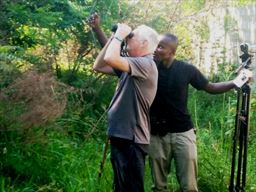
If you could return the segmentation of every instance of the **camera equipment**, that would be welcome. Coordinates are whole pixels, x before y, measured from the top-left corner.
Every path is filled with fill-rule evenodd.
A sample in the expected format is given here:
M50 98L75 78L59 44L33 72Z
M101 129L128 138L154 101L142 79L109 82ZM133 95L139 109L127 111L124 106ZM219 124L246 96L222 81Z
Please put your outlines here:
M120 55L123 56L128 56L128 54L126 50L127 44L125 40L123 40L123 42L121 44L121 51ZM115 25L113 25L111 30L114 34L117 30L118 26L116 23ZM131 39L133 36L134 35L132 31L127 37L127 38Z
M240 45L241 50L243 50L243 52L256 53L256 44L252 45L251 45L247 43L244 43Z
M240 47L240 48L243 53L240 57L242 61L242 63L238 69L236 71L237 74L242 68L244 68L248 69L250 64L251 64L251 62L252 54L251 56L248 52L249 48L249 46L246 42L245 44L241 44Z
M250 100L251 90L250 85L247 83L237 90L237 105L235 121L235 128L233 140L232 157L231 173L229 189L230 192L240 192L245 191L246 179L247 154L249 127L249 120ZM243 68L247 69L250 67L252 55L248 53L249 48L248 44L240 44L240 48L243 53L240 57L242 61L241 66L235 71L238 72ZM235 173L236 170L236 175Z

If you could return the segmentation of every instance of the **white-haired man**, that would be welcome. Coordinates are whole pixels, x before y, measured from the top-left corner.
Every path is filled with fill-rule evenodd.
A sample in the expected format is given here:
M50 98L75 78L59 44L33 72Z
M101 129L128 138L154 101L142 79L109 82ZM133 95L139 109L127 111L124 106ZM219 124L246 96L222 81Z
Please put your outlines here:
M149 109L156 94L158 74L156 66L153 60L153 53L158 44L158 34L150 27L142 25L133 30L126 24L118 24L117 30L108 41L98 56L92 68L96 71L107 74L117 75L120 79L118 87L113 97L108 110L108 135L110 140L111 154L111 161L114 173L114 183L113 187L115 192L144 192L144 172L145 156L147 153L147 147L149 143L150 136L149 123ZM130 57L124 57L120 56L121 44L125 40L127 44L127 51Z

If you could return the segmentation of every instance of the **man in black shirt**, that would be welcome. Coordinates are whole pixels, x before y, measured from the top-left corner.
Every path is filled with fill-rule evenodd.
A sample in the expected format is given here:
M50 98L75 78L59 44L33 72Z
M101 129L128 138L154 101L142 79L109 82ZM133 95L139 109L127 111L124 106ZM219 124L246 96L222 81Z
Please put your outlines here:
M150 167L152 171L153 185L152 191L169 191L167 177L170 172L171 160L174 159L176 170L176 175L182 192L197 192L197 154L195 128L194 126L187 108L188 92L188 88L189 84L198 90L203 90L212 94L222 93L236 87L237 81L241 79L240 75L233 81L214 83L209 82L199 70L194 66L185 62L181 61L175 59L175 54L178 44L178 40L176 36L172 34L166 33L161 38L155 53L154 59L158 64L158 71L159 73L157 93L154 101L151 107L150 115L151 121L151 142L149 148Z

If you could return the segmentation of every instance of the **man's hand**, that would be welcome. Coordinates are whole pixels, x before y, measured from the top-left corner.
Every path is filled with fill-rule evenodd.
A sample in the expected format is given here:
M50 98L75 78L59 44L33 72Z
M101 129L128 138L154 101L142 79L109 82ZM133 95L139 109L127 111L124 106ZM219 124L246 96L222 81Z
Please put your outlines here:
M130 66L128 62L128 60L123 57L120 56L121 46L121 44L126 37L131 33L131 27L125 24L122 24L118 23L118 27L114 35L114 37L111 41L106 51L104 58L104 62L109 66L115 69L119 70L123 72L130 72Z
M89 25L95 33L98 41L99 41L100 44L102 48L104 47L107 42L107 38L103 31L101 30L100 23L100 17L96 12L92 14L91 15L87 21Z
M118 23L118 26L117 31L116 31L114 36L121 40L123 40L130 34L132 30L131 27L128 26L128 25L121 23L123 24Z
M97 13L96 12L94 13L90 16L88 20L88 25L89 23L90 27L95 28L99 28L100 24L100 19Z
M238 75L233 81L234 84L239 88L240 88L246 83L250 80L252 79L253 75L252 71L251 71L247 69L242 69Z

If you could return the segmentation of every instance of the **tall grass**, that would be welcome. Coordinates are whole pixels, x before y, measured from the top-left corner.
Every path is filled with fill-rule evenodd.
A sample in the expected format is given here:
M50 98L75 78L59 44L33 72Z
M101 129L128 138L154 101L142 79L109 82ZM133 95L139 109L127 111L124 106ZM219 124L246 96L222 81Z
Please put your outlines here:
M22 112L22 106L11 105L1 102L0 109L0 120L1 124L0 139L0 190L4 192L28 192L33 191L52 192L110 192L112 188L112 170L109 157L109 151L107 151L106 161L101 179L98 176L100 165L103 155L103 146L105 142L106 123L105 114L103 112L92 113L93 110L84 110L90 108L85 101L81 101L78 96L71 95L66 111L62 117L53 122L21 131L23 126L12 120ZM199 188L201 192L219 192L228 191L229 180L230 176L232 142L236 109L236 95L234 90L222 95L211 95L201 92L190 90L189 101L189 108L197 129L198 154L199 168ZM255 130L256 124L256 102L253 95L252 100L247 169L247 182L246 191L256 191L256 175L255 171L256 163L256 156L254 152L256 145L255 138L256 134ZM148 161L146 161L145 180L145 188L146 192L151 191L152 181ZM174 166L172 166L172 172L169 178L170 190L174 192L179 188L175 176ZM9 105L10 110L6 114L6 109ZM102 98L99 93L98 98Z
M49 131L49 128L43 135L47 135L47 139L40 142L31 144L27 143L25 144L17 140L5 144L1 143L1 191L64 191L73 192L77 191L94 192L99 191L107 192L111 191L112 181L112 171L108 153L102 176L99 180L98 173L102 156L103 146L104 140L91 138L83 141L80 139L70 138L57 129ZM199 176L199 186L201 191L206 192L210 191L215 192L219 192L226 191L229 183L231 148L230 139L228 135L225 141L221 141L219 133L207 128L199 128L198 135ZM247 191L255 191L255 172L253 167L255 167L255 157L254 153L255 141L250 141L248 160ZM145 184L146 191L150 191L151 185L151 178L148 163L146 163ZM174 169L169 179L172 191L177 190L177 183ZM37 134L42 135L38 129Z
M234 133L235 127L236 104L237 104L236 92L232 91L221 95L210 95L206 93L191 90L189 106L197 126L198 157L199 163L199 186L201 191L219 192L224 191L228 191L228 188L230 180L230 174ZM255 100L251 100L251 109L249 129L248 157L247 164L247 170L246 191L256 191L255 187L256 181L252 179L255 178L255 171L253 171L253 167L255 167L256 157L255 153L253 152L256 142L255 137L255 127L256 123L255 114ZM255 92L252 97L255 97Z

